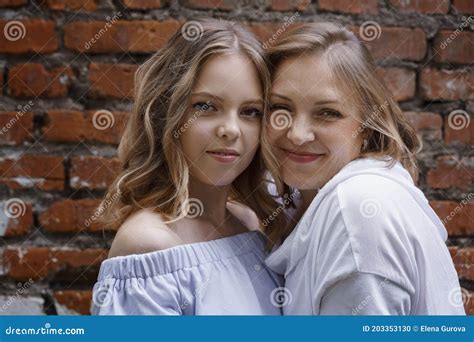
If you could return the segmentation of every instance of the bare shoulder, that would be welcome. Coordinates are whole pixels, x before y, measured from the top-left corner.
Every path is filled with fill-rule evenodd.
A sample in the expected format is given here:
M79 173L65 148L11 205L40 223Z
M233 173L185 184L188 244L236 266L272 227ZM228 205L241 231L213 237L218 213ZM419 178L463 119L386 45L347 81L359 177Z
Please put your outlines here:
M251 209L245 205L234 201L227 201L227 209L243 224L250 230L259 230L260 223L258 218L255 212Z
M120 227L113 241L108 257L124 256L134 254L140 254L162 250L182 244L182 242L178 235L171 230L165 223L161 215L150 210L143 209L129 216Z

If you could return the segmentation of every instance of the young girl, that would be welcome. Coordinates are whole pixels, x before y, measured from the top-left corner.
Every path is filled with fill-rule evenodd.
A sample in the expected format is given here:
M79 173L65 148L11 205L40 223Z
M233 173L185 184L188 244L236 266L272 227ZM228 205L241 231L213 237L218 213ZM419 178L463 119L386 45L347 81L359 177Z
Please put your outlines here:
M264 104L263 99L269 85L269 74L260 45L254 36L236 24L214 20L187 22L163 48L140 67L136 75L135 105L119 147L119 155L123 168L101 205L103 212L101 223L115 227L120 226L109 253L109 258L102 263L98 279L93 291L92 314L205 315L238 314L277 315L282 312L271 296L280 285L281 277L268 270L264 264L264 235L258 230L259 220L273 210L273 201L257 188L262 179L263 164L259 153L259 135ZM259 216L250 215L249 205Z
M291 221L299 224L272 228L269 236L276 244L266 262L269 267L285 276L285 302L283 314L324 315L356 315L379 314L408 315L441 315L464 314L458 278L445 242L447 235L445 228L413 181L417 174L415 154L420 148L419 141L397 104L377 74L375 65L368 51L350 31L333 23L306 24L278 40L269 53L269 59L274 70L270 99L272 109L263 138L266 160L273 173L279 194L293 200L296 210L290 210Z

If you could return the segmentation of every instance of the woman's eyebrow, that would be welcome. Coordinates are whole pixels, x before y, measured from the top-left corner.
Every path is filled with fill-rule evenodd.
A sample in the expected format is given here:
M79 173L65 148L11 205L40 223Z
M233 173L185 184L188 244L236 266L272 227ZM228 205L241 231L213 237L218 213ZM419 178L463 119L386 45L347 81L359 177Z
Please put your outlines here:
M285 96L275 93L270 93L270 96L273 96L278 97L291 102L292 100L289 98Z
M337 100L333 99L328 99L324 100L321 100L314 102L314 105L318 105L333 104L337 104L338 102Z

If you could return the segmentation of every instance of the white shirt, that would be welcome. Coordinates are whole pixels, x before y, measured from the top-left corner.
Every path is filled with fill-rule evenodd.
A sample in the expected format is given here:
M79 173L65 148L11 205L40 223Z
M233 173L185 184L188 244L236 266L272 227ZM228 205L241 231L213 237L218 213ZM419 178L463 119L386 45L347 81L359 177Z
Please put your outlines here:
M457 274L445 242L448 234L442 223L428 204L428 200L414 184L408 172L398 163L390 169L384 161L370 159L359 159L348 164L321 189L293 231L280 246L275 247L265 262L274 271L285 275L285 287L283 313L287 315L386 315L465 315Z

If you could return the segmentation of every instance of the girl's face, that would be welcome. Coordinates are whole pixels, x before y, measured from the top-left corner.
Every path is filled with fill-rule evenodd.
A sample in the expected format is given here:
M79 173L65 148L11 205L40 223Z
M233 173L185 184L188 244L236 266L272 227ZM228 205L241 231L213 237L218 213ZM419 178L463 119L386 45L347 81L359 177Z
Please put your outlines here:
M276 70L270 96L271 110L267 127L269 140L272 150L280 164L280 171L284 182L290 186L299 190L314 190L320 188L344 166L359 156L363 139L360 135L358 130L361 125L356 118L356 105L351 98L351 94L336 86L335 82L331 79L327 64L316 54L288 59L282 62Z
M211 58L203 65L194 84L188 110L181 128L180 139L184 154L188 162L192 177L206 184L221 186L229 185L249 166L259 146L259 136L263 108L262 91L257 71L249 59L238 53L218 55Z

